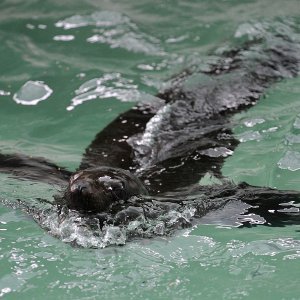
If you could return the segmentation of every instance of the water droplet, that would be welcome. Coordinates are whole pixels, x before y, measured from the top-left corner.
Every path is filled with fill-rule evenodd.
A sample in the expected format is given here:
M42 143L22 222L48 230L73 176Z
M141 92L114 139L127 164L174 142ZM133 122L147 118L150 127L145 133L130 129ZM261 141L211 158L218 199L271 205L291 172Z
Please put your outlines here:
M261 124L265 122L265 120L261 118L254 118L252 119L248 119L244 121L244 125L247 127L253 127L258 124Z
M75 36L73 35L57 35L53 37L53 40L58 41L71 41L75 39Z
M257 141L261 140L262 136L261 135L258 131L247 131L245 132L240 134L236 137L238 138L240 142L244 142L256 140Z

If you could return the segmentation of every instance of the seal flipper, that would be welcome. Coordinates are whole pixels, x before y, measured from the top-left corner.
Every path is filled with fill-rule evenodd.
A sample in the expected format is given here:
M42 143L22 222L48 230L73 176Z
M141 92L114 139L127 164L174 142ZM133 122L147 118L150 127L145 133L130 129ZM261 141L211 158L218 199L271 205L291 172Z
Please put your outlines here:
M293 191L283 190L283 191L265 187L259 187L251 186L245 183L238 184L238 187L236 197L237 199L242 201L247 204L251 205L247 210L246 215L258 215L264 219L265 221L264 225L280 227L288 225L300 225L300 191ZM244 224L242 225L248 227L250 224Z
M21 154L0 154L0 172L10 174L14 177L21 179L37 181L52 184L61 185L65 185L68 181L72 173L64 168L59 167L55 164L43 158L37 157L32 157Z

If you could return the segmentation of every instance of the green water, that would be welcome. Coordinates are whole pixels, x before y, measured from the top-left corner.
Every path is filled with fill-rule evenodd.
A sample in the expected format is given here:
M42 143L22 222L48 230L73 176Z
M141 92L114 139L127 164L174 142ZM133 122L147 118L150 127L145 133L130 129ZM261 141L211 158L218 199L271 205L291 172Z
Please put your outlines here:
M84 150L96 134L120 113L133 105L131 101L154 95L163 85L164 80L190 64L205 63L206 55L213 49L237 42L234 36L240 25L251 22L273 22L278 18L299 18L300 1L173 1L118 1L74 0L70 1L4 0L0 3L0 152L18 152L45 157L72 170L78 166ZM279 228L259 227L248 229L201 224L194 228L177 232L173 237L129 242L123 247L112 247L105 249L76 249L47 234L26 213L0 206L0 297L7 299L150 299L299 299L299 260L300 256L299 225ZM299 190L300 167L299 148L299 118L300 79L283 81L272 88L257 106L235 117L235 134L243 141L224 166L223 173L234 181L244 180L251 184ZM23 182L1 175L0 197L7 200L24 199L28 201L41 196L50 199L55 191L54 187L43 184ZM54 92L48 97L35 105L16 104L14 94L27 101L37 98L37 94L31 95L23 85L29 82L41 81ZM101 77L106 89L100 91L90 80ZM248 120L263 119L252 127L246 127ZM91 89L85 94L80 88L83 84ZM80 104L71 100L87 100L89 95L93 98Z

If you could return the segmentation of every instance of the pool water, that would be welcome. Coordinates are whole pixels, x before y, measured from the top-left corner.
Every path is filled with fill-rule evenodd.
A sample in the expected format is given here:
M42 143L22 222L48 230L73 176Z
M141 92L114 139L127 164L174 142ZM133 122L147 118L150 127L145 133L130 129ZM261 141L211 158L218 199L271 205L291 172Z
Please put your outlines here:
M74 0L70 1L5 0L0 3L0 153L23 153L28 155L44 157L73 171L78 167L83 153L95 135L121 113L133 106L136 101L151 97L166 86L167 79L188 66L206 64L213 50L231 45L239 44L241 39L249 38L263 28L282 21L300 24L299 0L225 1L118 1ZM299 299L299 265L300 253L299 226L238 228L222 219L222 212L212 212L215 216L205 216L197 226L179 231L168 237L132 240L121 247L114 246L103 249L76 248L48 234L24 211L0 205L0 297L7 299L141 299ZM235 182L245 181L253 185L274 187L281 189L299 190L300 168L300 78L293 78L272 86L256 106L233 117L235 135L241 142L232 156L228 157L223 168L223 174ZM40 196L50 200L57 191L56 186L19 180L1 174L0 199L10 202L20 199L29 202ZM220 222L207 222L219 218Z

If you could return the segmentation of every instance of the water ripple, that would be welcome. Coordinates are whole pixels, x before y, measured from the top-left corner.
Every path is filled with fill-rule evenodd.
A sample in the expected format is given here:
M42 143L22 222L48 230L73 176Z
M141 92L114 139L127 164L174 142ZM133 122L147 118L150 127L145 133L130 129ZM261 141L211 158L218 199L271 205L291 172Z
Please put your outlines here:
M92 32L94 33L86 39L87 42L92 43L100 43L109 45L112 48L122 48L132 52L142 53L154 55L165 55L165 52L159 47L160 41L154 37L141 31L135 23L134 23L126 16L117 12L109 11L98 11L100 12L95 12L89 15L75 15L60 21L55 24L57 28L62 28L65 30L89 26L93 28Z
M278 165L278 167L282 169L286 169L291 171L295 171L300 170L300 153L296 151L287 151L284 155L279 161L277 165Z

